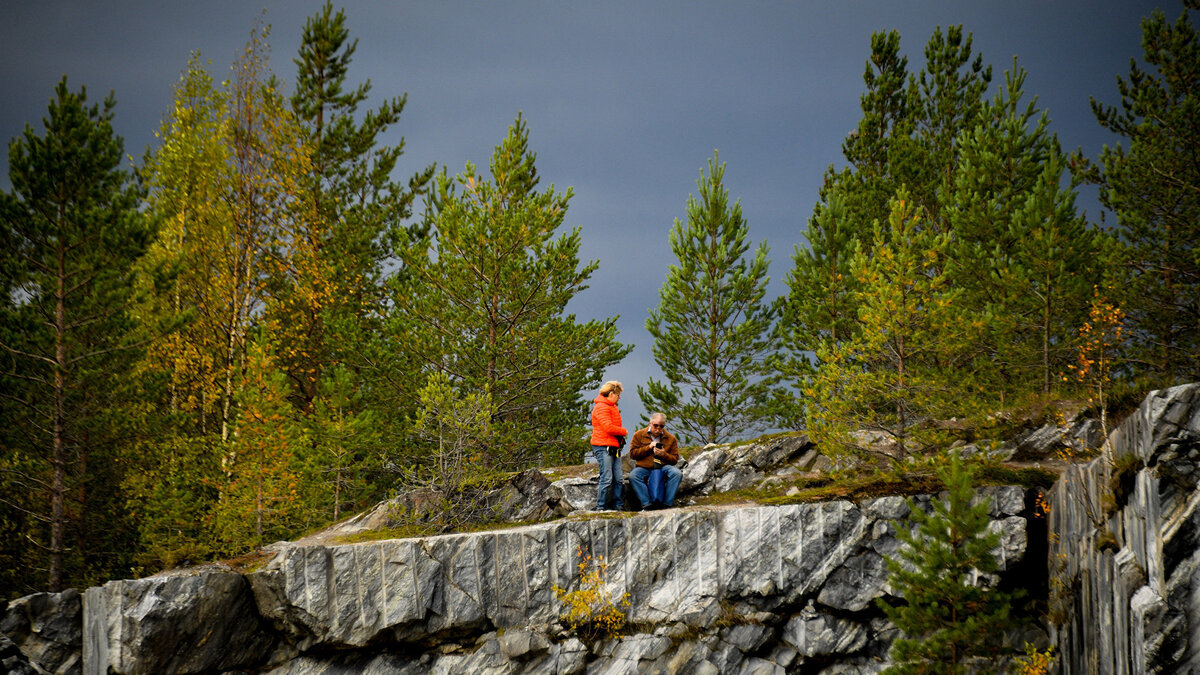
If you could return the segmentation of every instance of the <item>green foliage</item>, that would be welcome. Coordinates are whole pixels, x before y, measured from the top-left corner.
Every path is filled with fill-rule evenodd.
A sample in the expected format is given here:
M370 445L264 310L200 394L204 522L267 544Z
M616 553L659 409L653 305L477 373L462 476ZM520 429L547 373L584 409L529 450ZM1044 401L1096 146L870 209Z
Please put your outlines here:
M1092 108L1101 126L1124 138L1128 145L1106 146L1100 154L1098 166L1074 156L1079 175L1099 185L1101 202L1117 216L1116 231L1123 244L1124 277L1118 284L1127 294L1115 301L1128 311L1132 341L1128 364L1157 387L1200 379L1200 227L1200 168L1193 149L1200 146L1200 127L1197 123L1197 107L1200 103L1200 40L1191 18L1199 7L1194 0L1184 0L1184 10L1173 24L1158 10L1141 22L1145 69L1132 61L1128 78L1118 78L1119 108L1092 100Z
M916 89L908 83L907 58L900 55L898 32L872 34L870 58L863 77L867 90L860 98L863 115L854 131L843 144L843 155L852 168L827 171L820 192L820 198L804 234L808 247L796 247L793 256L793 267L786 278L788 294L780 300L780 351L775 360L776 369L800 390L812 379L816 349L851 339L858 333L856 294L858 288L850 267L858 243L870 240L873 222L888 220L888 202L902 183L896 176L916 146L910 139L915 123ZM796 400L776 411L782 423L800 427L805 417L801 401Z
M30 127L10 145L11 194L0 195L0 473L0 592L3 596L98 582L116 575L239 552L325 524L403 487L417 488L405 506L406 531L428 533L488 514L487 498L503 470L575 460L582 449L587 392L631 349L616 340L615 319L581 322L566 312L599 264L579 261L580 231L564 227L572 192L541 189L524 119L519 115L482 176L471 163L455 178L428 166L406 180L394 179L405 141L386 144L406 107L403 94L366 109L371 84L348 77L356 49L343 14L327 2L304 26L291 98L268 69L266 31L255 30L229 81L219 84L193 55L140 176L146 199L121 167L123 142L112 132L112 97L97 105L59 83L41 137ZM1200 45L1193 23L1196 0L1187 0L1173 24L1159 11L1142 23L1145 62L1119 81L1120 106L1092 105L1101 125L1126 139L1091 163L1074 157L1075 180L1093 181L1118 220L1111 237L1081 217L1048 116L1024 97L1025 72L1015 64L990 100L991 73L960 26L933 32L919 72L910 72L896 31L873 34L858 125L842 146L846 167L829 169L779 302L766 304L767 246L749 252L748 225L723 184L725 166L714 155L669 237L675 259L647 324L664 378L639 391L648 407L666 411L685 437L701 443L743 437L766 423L809 430L847 460L881 449L895 462L852 476L836 474L719 498L795 501L935 489L938 449L963 432L938 420L1086 387L1106 428L1114 391L1121 406L1137 405L1128 393L1200 377L1200 178L1190 148L1200 146L1194 115ZM1136 460L1107 457L1106 510L1128 497ZM991 462L978 467L980 480L1047 484L1053 477L1039 469L1016 472ZM908 570L956 564L978 553L965 540ZM966 532L975 521L946 505L944 530ZM950 628L920 649L974 636ZM424 219L411 220L419 196L428 199ZM935 613L919 593L906 607L923 609ZM579 619L596 629L595 605ZM1060 376L1072 364L1080 381Z
M306 515L301 493L307 486L301 484L301 453L309 444L302 426L294 419L293 410L288 400L285 376L276 368L269 347L261 342L255 342L247 356L247 376L238 402L241 413L232 442L226 445L221 461L223 475L218 499L213 512L213 532L223 551L236 552L260 549L264 543L292 537L303 529Z
M483 479L490 475L489 470L480 461L489 436L494 409L489 391L464 393L455 388L446 373L434 373L418 393L419 405L410 435L419 451L417 464L405 472L405 488L431 490L440 502L432 516L442 526L459 527L477 515L467 494ZM415 514L425 519L431 514Z
M122 488L132 520L137 523L138 546L135 562L140 566L149 569L158 569L206 559L214 550L209 515L219 494L220 478L220 449L213 436L188 437L181 434L166 436L157 442L147 441L136 446L128 461L132 469L126 475Z
M1011 597L991 587L981 576L994 574L999 566L993 552L1000 544L1000 532L988 532L990 499L974 503L973 470L955 452L937 472L948 492L946 499L933 501L931 514L909 499L910 518L916 529L910 530L905 523L897 522L897 535L905 545L894 558L888 558L889 582L903 602L894 606L878 599L878 605L904 634L893 643L890 654L894 664L887 673L957 673L978 672L998 651L998 640L1008 623Z
M895 31L872 36L859 125L842 147L850 168L828 172L806 234L808 250L797 249L782 310L782 350L776 368L798 391L829 389L829 378L817 374L822 354L837 355L841 362L822 366L851 369L859 377L879 375L866 357L855 357L878 326L865 323L880 307L864 307L874 298L851 268L858 255L881 258L880 245L916 251L922 245L936 258L923 273L954 292L942 298L942 323L959 325L958 353L941 353L926 372L926 390L955 388L966 382L969 404L1003 405L1005 400L1049 392L1070 357L1082 299L1104 265L1105 240L1076 214L1074 186L1060 185L1066 161L1056 138L1047 131L1049 117L1022 101L1025 73L1015 66L992 101L983 99L992 79L991 68L972 52L972 38L958 27L935 31L926 45L924 69L910 76ZM894 240L889 227L879 239L874 226L890 219L890 203L902 195L921 214L924 242ZM795 424L827 403L795 399L783 407L780 421ZM904 357L897 352L885 370L892 372Z
M860 302L867 297L851 267L857 255L874 256L869 244L875 239L876 223L888 223L894 199L901 193L921 214L930 235L946 235L950 227L938 196L948 194L959 158L958 135L977 124L991 73L978 56L972 59L970 34L964 36L961 27L952 27L944 33L938 28L925 46L926 66L917 74L909 74L907 58L901 55L898 32L874 33L864 76L865 91L860 100L863 115L856 129L842 145L849 168L828 171L805 235L809 250L797 249L793 257L794 267L787 277L788 295L782 300L781 348L776 367L798 392L812 390L819 350L855 352L854 344L865 331L860 321ZM806 398L784 402L778 411L779 421L794 424L825 404ZM890 243L890 228L884 228L884 243Z
M648 412L662 411L681 432L682 439L703 444L748 437L767 422L766 402L771 388L765 361L772 348L771 335L775 308L763 300L767 284L768 248L764 242L757 248L751 260L747 262L749 227L742 215L740 201L729 205L729 194L723 183L725 167L714 154L708 165L708 175L698 179L699 200L689 195L687 227L677 219L670 233L670 246L678 262L668 268L658 308L651 311L645 326L655 340L653 354L668 382L649 379L646 388L638 387L638 393Z
M829 195L827 204L818 204L808 226L806 248L796 247L793 256L793 266L785 280L789 293L776 302L780 316L776 325L778 350L770 359L771 365L785 381L801 386L811 381L816 365L815 350L822 345L835 345L847 340L856 332L856 306L853 299L858 287L850 268L858 232L847 215L845 200L841 192ZM804 428L806 420L799 402L784 400L775 411L780 425L786 428Z
M981 123L959 137L961 157L946 210L954 235L948 272L956 286L964 289L963 306L977 308L985 330L975 369L1002 401L1029 393L1033 381L1042 395L1049 394L1072 355L1073 338L1091 287L1099 278L1104 264L1102 236L1076 213L1074 188L1061 187L1067 160L1056 138L1048 132L1049 116L1043 111L1039 116L1033 102L1021 105L1026 74L1015 64L1006 75L1004 88L982 108Z
M136 211L139 192L128 172L121 169L124 141L112 131L114 97L89 106L86 90L69 91L65 77L56 87L40 137L31 125L8 146L12 193L0 196L0 270L3 298L0 302L0 346L7 355L2 393L5 435L0 474L8 488L0 498L11 513L0 527L21 524L23 543L2 548L11 569L33 569L52 592L128 565L128 557L118 552L129 550L122 501L109 487L121 484L120 443L129 421L128 389L120 385L136 355L135 323L131 316L134 261L144 252L152 232L149 221ZM106 528L94 529L96 511L110 515Z
M935 30L924 49L925 65L910 86L916 86L912 140L920 149L910 147L905 157L907 164L896 171L900 184L911 191L914 202L924 209L933 225L942 232L950 229L941 197L950 191L962 152L960 134L974 128L979 122L983 107L983 98L992 80L992 68L983 64L982 55L972 54L973 37L959 26L949 26L944 34L940 27Z
M384 372L368 357L368 343L384 339L380 334L387 290L383 283L384 269L397 263L390 249L396 237L419 239L425 235L422 223L407 225L416 197L425 191L435 169L432 165L410 178L406 185L391 178L404 151L404 139L392 146L381 146L381 139L398 123L406 103L406 95L385 100L379 108L361 113L372 87L369 80L354 86L348 84L348 74L358 42L350 39L344 13L327 2L304 26L297 65L297 82L290 106L311 149L312 172L305 179L304 189L323 228L314 253L329 269L328 287L318 300L301 301L291 316L304 326L303 348L288 358L284 365L295 388L294 401L309 414L328 367L343 363L350 369L338 377L396 380L395 372ZM369 405L402 405L403 399L390 399L387 387L371 389L356 401L359 411ZM390 371L403 369L403 362L387 362Z
M312 527L331 520L336 522L346 514L365 507L378 498L377 491L373 489L374 478L382 473L381 416L377 410L365 407L363 403L364 392L355 385L355 379L349 369L339 364L327 369L319 384L312 414L303 418L311 448L302 455L305 490L303 495L310 506L308 518Z
M458 389L490 392L495 414L482 460L492 466L518 469L580 455L585 406L580 392L598 385L605 369L623 358L631 349L616 342L615 320L579 322L565 310L568 303L582 290L599 263L578 264L579 228L558 236L572 192L537 191L539 180L525 122L519 115L501 144L496 147L490 163L491 181L483 179L469 162L463 173L451 180L443 171L432 194L429 216L436 244L427 239L411 240L402 250L403 270L390 279L394 309L389 321L399 360L420 364L430 373L444 373Z
M153 342L138 370L163 387L159 410L168 420L131 461L142 467L168 467L166 471L146 471L127 485L129 503L139 508L143 562L170 561L208 551L234 553L292 533L309 518L309 501L294 499L302 471L298 446L310 441L287 407L290 395L285 374L315 387L315 369L287 370L311 349L312 315L319 313L329 294L332 272L319 253L323 228L302 185L310 170L311 148L279 93L267 59L266 31L255 30L234 66L234 76L219 88L196 56L176 87L173 109L158 133L163 143L147 159L148 207L162 225L139 281L149 296L138 309L144 323L174 326L174 332ZM191 510L195 525L182 527L179 509ZM169 270L169 275L153 275L155 266ZM150 502L155 495L168 501Z
M817 348L819 366L807 391L810 401L809 428L814 437L838 456L841 449L861 457L867 454L884 439L890 448L886 456L901 459L944 442L947 433L924 422L964 411L972 396L969 379L957 375L979 325L963 318L954 305L960 291L949 286L944 268L949 236L936 231L902 194L893 204L887 228L876 226L872 246L857 250L850 267L858 289L852 297L857 306L860 333L853 338ZM883 437L863 439L855 433L863 429Z

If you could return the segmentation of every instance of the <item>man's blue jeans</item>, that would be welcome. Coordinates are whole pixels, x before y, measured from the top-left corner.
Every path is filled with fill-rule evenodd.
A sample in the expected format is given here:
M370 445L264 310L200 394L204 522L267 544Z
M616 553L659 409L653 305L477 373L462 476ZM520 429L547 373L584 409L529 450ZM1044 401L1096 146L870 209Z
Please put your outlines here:
M664 505L673 506L674 499L682 479L682 473L675 465L665 465L660 469L647 469L637 465L630 473L630 483L643 508L650 503L648 482L651 471L658 470L664 472L665 486Z
M599 478L596 510L602 510L606 508L611 490L615 510L623 510L624 506L622 485L623 477L620 457L611 455L609 447L597 446L592 445L593 452L599 467Z

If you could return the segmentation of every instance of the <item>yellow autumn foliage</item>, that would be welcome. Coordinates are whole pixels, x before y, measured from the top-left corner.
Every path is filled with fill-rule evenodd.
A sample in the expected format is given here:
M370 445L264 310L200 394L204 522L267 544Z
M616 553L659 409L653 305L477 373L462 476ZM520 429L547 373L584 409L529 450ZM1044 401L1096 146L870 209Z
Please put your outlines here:
M556 585L553 589L556 597L562 604L560 619L582 639L591 640L619 636L626 625L626 613L630 604L628 592L615 601L607 586L607 563L602 556L594 557L580 548L577 553L580 559L578 566L580 574L579 589L567 590Z

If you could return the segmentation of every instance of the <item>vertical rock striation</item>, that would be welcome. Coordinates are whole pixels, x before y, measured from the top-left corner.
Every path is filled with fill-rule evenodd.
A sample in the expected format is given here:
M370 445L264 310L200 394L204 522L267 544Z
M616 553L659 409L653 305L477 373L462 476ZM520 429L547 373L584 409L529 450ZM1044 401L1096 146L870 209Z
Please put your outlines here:
M1200 673L1200 396L1200 385L1186 385L1150 393L1140 408L1111 434L1109 441L1114 464L1107 479L1102 459L1071 467L1049 494L1051 619L1059 624L1055 633L1064 674Z
M363 672L383 673L496 668L503 672L576 672L599 663L618 668L653 663L675 672L767 665L782 667L839 663L878 668L891 638L872 601L888 593L883 556L899 546L889 520L908 514L904 500L892 496L858 505L843 501L798 505L666 511L628 517L565 520L502 531L345 545L285 547L265 570L243 576L226 571L113 582L88 590L83 596L83 673L196 673L271 669L278 673ZM607 590L616 598L629 594L629 622L654 631L584 648L556 625L561 607L554 588L578 589L581 555L601 556L608 563ZM990 488L997 528L1005 532L1002 557L1008 564L1020 560L1026 550L1023 488ZM706 637L689 643L683 633Z

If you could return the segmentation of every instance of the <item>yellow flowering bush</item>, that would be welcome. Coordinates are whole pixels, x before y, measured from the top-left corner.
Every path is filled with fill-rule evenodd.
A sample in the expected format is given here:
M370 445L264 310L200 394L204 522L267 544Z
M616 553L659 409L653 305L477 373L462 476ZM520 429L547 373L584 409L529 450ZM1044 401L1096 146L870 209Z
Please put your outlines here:
M1014 662L1016 675L1048 675L1054 659L1054 648L1050 647L1043 651L1036 649L1031 643L1025 643L1025 656L1016 658Z
M590 641L619 635L626 624L626 613L630 604L628 592L615 601L606 584L607 564L602 556L593 557L582 548L578 549L580 578L579 589L569 590L557 586L553 588L556 598L562 603L561 620L582 639Z

